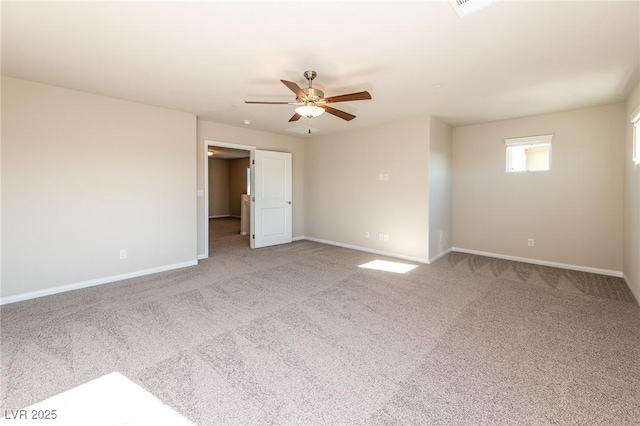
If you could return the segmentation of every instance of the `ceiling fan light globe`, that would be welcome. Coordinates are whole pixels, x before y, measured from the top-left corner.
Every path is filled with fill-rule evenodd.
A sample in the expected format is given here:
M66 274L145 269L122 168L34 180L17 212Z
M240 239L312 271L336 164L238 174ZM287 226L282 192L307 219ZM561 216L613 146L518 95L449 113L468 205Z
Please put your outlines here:
M301 116L311 118L316 117L324 113L325 111L324 109L317 106L311 105L306 105L304 106L296 107L295 112Z

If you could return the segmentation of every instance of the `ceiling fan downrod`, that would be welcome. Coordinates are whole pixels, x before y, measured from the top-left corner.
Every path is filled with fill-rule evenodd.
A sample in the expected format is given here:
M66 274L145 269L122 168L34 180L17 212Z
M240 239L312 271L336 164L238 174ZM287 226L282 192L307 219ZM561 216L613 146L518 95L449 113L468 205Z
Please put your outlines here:
M306 101L311 103L314 105L319 101L324 98L324 92L321 90L313 88L313 81L317 75L316 71L310 70L306 70L303 75L308 82L308 87L302 90L304 91Z

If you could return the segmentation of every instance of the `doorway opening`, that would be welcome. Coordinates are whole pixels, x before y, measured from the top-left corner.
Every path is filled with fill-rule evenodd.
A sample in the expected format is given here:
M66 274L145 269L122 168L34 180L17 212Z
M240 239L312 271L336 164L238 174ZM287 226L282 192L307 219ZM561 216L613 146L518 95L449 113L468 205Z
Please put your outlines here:
M204 185L204 231L201 240L204 244L204 254L198 258L208 258L210 254L210 246L209 241L210 233L209 218L212 214L209 201L209 149L226 148L249 152L250 171L246 172L249 177L247 184L247 191L251 193L250 198L241 199L241 208L249 204L249 244L252 249L288 243L292 243L292 153L261 150L251 146L205 140L203 155Z
M251 166L255 151L255 147L229 143L205 140L204 146L205 196L205 257L209 257L211 250L234 246L239 247L251 245L251 236L253 227L250 200L252 183Z

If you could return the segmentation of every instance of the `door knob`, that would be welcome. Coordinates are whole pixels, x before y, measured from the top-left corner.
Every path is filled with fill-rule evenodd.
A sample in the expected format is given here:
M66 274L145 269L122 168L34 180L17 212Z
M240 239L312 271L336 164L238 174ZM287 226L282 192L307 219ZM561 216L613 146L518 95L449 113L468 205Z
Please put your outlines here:
M291 201L287 201L287 202L290 206L292 203Z

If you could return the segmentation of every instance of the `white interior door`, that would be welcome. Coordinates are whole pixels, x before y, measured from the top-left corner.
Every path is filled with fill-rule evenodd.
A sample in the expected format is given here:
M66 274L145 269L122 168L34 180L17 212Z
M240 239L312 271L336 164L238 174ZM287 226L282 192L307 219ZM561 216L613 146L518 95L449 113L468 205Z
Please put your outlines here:
M253 222L254 228L252 233L251 248L257 248L288 243L292 242L292 155L288 153L255 150L253 169L254 183Z

